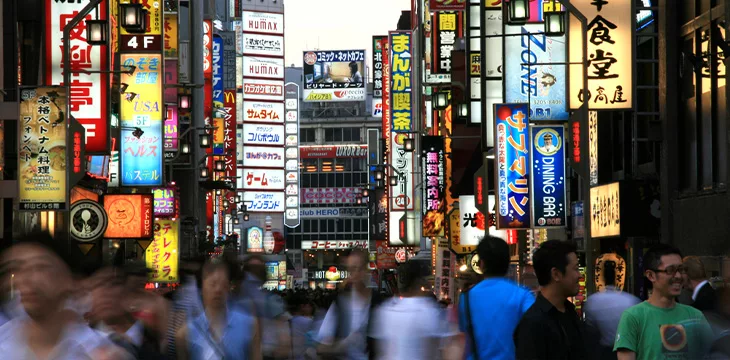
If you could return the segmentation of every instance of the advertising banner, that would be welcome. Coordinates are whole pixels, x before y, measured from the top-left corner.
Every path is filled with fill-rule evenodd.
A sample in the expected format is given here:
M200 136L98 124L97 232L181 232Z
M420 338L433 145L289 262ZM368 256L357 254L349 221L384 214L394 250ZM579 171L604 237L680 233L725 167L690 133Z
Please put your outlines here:
M178 149L178 110L177 106L166 106L166 115L164 125L164 148L166 152L176 152Z
M245 146L243 153L243 166L246 167L281 168L285 168L284 154L284 149L282 148L253 146Z
M286 129L287 136L285 141L286 169L286 210L284 218L285 227L294 228L300 224L300 209L299 202L300 185L299 180L300 170L298 165L300 162L299 137L299 85L290 82L285 85Z
M304 102L362 101L366 100L365 81L363 74L365 70L365 50L344 50L342 51L314 51L304 52L303 59L304 89Z
M430 11L434 12L436 11L459 10L464 10L467 0L429 0Z
M154 216L159 217L175 217L176 213L176 192L174 188L158 188L153 190L153 194Z
M284 145L284 141L285 137L284 132L284 125L251 124L244 123L243 128L243 137L244 145Z
M567 223L567 208L565 178L565 128L561 125L552 125L548 126L530 126L532 170L531 183L532 224L534 228L555 227L564 227Z
M235 90L224 90L224 106L223 110L224 124L224 151L230 155L225 157L226 164L225 167L225 176L236 177L237 159L238 155L237 148L238 150L236 132L236 102Z
M86 26L85 21L81 21L71 32L72 36L69 41L71 58L69 67L78 71L70 73L70 92L67 96L70 106L71 115L86 129L86 153L91 154L97 154L108 153L110 141L108 100L110 86L109 81L110 77L99 73L84 73L79 71L83 70L93 72L108 69L108 46L89 45L86 40ZM63 76L63 61L64 47L62 34L65 25L80 11L84 8L87 2L62 2L51 0L45 0L46 17L45 36L46 40L45 83L51 85L62 85L64 81ZM89 20L108 20L108 2L104 0L98 6L100 11L91 13L85 18Z
M105 238L114 239L148 239L153 237L153 223L154 219L153 208L153 194L129 194L109 195L103 196L104 208L107 214L109 222L107 229L104 235Z
M371 240L387 240L388 214L388 192L384 189L375 189L374 196L370 210L370 224L371 230L370 232Z
M589 182L590 186L594 186L598 184L599 180L598 171L598 115L597 111L588 111L588 122L589 166Z
M254 226L247 229L246 237L247 241L247 249L246 247L248 253L264 253L263 244L263 230L259 227Z
M588 20L585 44L580 22L574 17L570 15L569 54L569 62L582 63L582 49L587 43L588 68L583 70L581 65L570 65L570 109L578 109L583 102L582 89L584 76L588 77L588 94L589 108L593 110L606 109L633 109L634 43L635 20L632 0L601 1L581 0L572 3Z
M387 36L372 36L372 64L373 94L373 101L372 105L373 113L373 117L381 116L382 110L378 113L376 113L376 108L382 107L383 74L383 58L384 54L382 50L382 41L387 40Z
M497 207L496 216L498 229L521 229L530 228L531 215L530 210L529 191L531 163L529 154L530 142L528 131L527 104L497 104L494 109L495 113L495 172L497 195Z
M391 131L395 133L402 132L408 132L413 130L413 103L411 89L412 85L411 42L412 33L409 31L398 31L389 33L390 65L390 89Z
M148 282L163 283L174 283L179 282L178 266L179 258L179 224L177 220L168 220L160 219L155 221L154 228L154 238L152 242L146 250L145 259L146 267L151 270L148 275Z
M20 90L18 140L18 158L19 210L68 210L67 201L67 157L71 156L71 152L67 149L66 132L67 119L64 115L67 103L65 87L50 87L24 88Z
M302 158L363 158L367 156L367 145L358 145L354 144L352 145L323 145L301 146L300 150Z
M451 53L458 39L463 37L463 19L462 17L463 11L441 11L433 13L432 22L432 35L433 44L431 74L448 74L450 79L452 64Z
M338 250L361 249L367 249L368 246L367 241L326 241L323 240L319 241L302 241L302 250Z
M412 136L411 134L404 134L392 133L392 148L390 154L390 159L389 163L393 165L398 172L392 175L398 176L398 186L389 186L391 201L390 210L413 210L414 204L414 189L415 185L413 173L414 167L414 153L405 151L404 144L405 139Z
M391 128L391 112L390 105L391 73L389 56L383 56L383 89L382 106L383 110L382 117L382 135L385 142L384 145L384 154L390 154ZM381 43L383 54L390 54L389 39L384 39Z
M239 124L247 122L278 123L283 123L285 114L284 109L284 104L282 103L259 102L253 101L245 101L243 104L242 115L243 117Z
M377 252L376 259L377 269L395 269L397 266L395 259L395 254L398 249L396 248L391 248L387 246L387 242L379 240L376 243L376 248Z
M271 58L251 56L245 56L242 58L243 62L243 77L250 77L265 78L276 79L283 79L284 75L285 67L283 58Z
M236 89L237 83L237 58L235 50L235 33L231 31L221 31L220 35L223 42L223 82L225 89Z
M505 52L504 74L505 94L505 102L510 103L529 103L529 121L550 120L568 120L569 116L566 99L567 70L565 65L532 65L536 64L561 63L566 62L566 36L557 37L544 35L544 24L526 24L518 26L505 26L505 34L522 34L522 36L512 36L506 37L504 42Z
M459 196L459 211L461 219L460 224L460 237L458 247L452 248L457 254L461 254L473 252L485 235L487 223L485 215L478 211L476 207L473 194L465 196Z
M252 32L266 34L284 34L284 15L280 13L254 12L247 11L243 11L242 22L242 31L247 32Z
M223 81L223 40L217 33L213 38L213 48L212 46L213 54L212 58L213 64L212 80L213 98L212 96L214 109L219 109L223 107L224 98L223 97L224 86ZM215 110L213 111L214 117L221 117L219 113Z
M94 197L99 197L95 193L91 193L90 200L86 200L84 195L79 196L79 194L72 190L72 197L70 215L69 213L70 227L69 232L72 238L78 241L85 242L90 242L98 240L103 234L106 229L108 221L106 214L103 208L98 202L93 200ZM73 201L73 197L85 199Z
M413 234L409 234L407 216L405 211L398 211L390 210L388 217L388 236L389 246L411 246L417 244L409 242L409 240L414 238ZM415 221L415 219L411 219L411 221Z
M133 75L121 74L121 81L129 85L120 106L121 124L124 129L121 136L121 186L160 186L162 182L163 139L162 128L163 119L162 88L162 60L160 54L121 54L121 65L136 66L136 70ZM140 129L142 134L137 133L136 129Z
M422 206L423 236L444 236L446 210L445 191L445 155L443 138L439 136L422 136L421 143L422 154L421 158L422 184L423 191L422 198L423 203Z
M243 51L244 55L258 55L282 57L284 56L284 37L277 35L265 35L249 33L243 33Z
M280 101L284 101L284 82L280 80L271 80L255 79L245 78L243 86L243 96L244 100L259 100Z
M253 169L243 168L243 190L285 190L285 177L284 170L274 169Z
M212 69L213 59L213 29L212 25L211 20L203 20L203 67L204 75L205 79L209 79L212 77L213 67Z
M246 205L248 212L276 212L283 213L285 206L284 192L249 191L245 191L243 194L243 203Z
M346 188L301 188L301 204L330 204L355 203L360 190L359 188L350 187Z
M608 237L621 235L620 192L620 185L619 182L590 188L590 234L592 238Z
M334 218L357 217L362 217L367 215L367 208L356 208L352 207L344 208L322 207L317 208L306 208L300 210L300 214L302 218Z
M178 55L178 18L177 14L164 14L164 57L177 59Z

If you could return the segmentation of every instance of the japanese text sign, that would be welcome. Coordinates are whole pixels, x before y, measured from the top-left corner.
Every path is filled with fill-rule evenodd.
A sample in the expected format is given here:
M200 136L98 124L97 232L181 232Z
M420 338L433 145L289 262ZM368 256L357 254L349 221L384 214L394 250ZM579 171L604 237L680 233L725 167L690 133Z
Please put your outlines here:
M176 14L164 14L164 58L178 58L178 18Z
M154 239L146 250L145 259L146 267L151 270L148 276L148 282L174 283L179 281L178 267L179 257L179 223L175 220L167 220L161 219L154 222Z
M67 158L72 154L67 147L66 134L66 128L67 120L64 114L67 99L64 87L21 88L19 108L18 137L18 164L19 210L67 210Z
M391 77L390 102L392 132L396 133L401 132L408 132L413 130L413 102L411 89L412 85L412 81L411 77L412 69L411 47L412 33L409 31L399 31L397 32L390 32L389 37Z
M203 68L205 79L211 79L213 71L213 29L212 25L211 20L203 20Z
M495 115L495 174L497 189L497 205L496 216L498 229L517 229L530 228L531 217L530 212L529 194L530 172L531 167L529 150L530 144L528 129L527 104L496 104L494 107Z
M254 55L275 56L280 57L284 55L284 37L277 35L264 35L248 33L243 33L243 51L244 55Z
M138 2L143 6L143 10L147 12L146 26L145 34L150 35L162 35L163 31L163 5L158 1L143 0ZM137 1L129 0L119 0L120 5L121 4L137 3ZM120 27L121 35L131 35L124 27Z
M132 75L126 74L121 74L121 82L128 84L127 92L123 96L120 107L122 131L121 140L121 186L158 186L162 184L163 138L162 130L164 105L162 103L162 61L161 54L121 54L121 64L127 66L136 66L136 70ZM136 129L142 130L142 134L137 133Z
M302 249L307 250L326 250L341 249L339 250L348 249L367 249L368 245L367 241L328 241L323 240L319 241L302 241Z
M361 101L366 99L365 88L365 78L363 74L365 70L365 50L342 50L338 51L309 51L303 53L303 71L304 77L303 88L305 101L327 102L332 101Z
M435 11L458 10L464 10L467 0L430 0L429 7L430 11L435 12Z
M236 118L236 101L235 90L224 90L224 105L223 109L224 129L223 143L224 145L224 151L231 154L225 157L225 175L231 177L236 177L237 159Z
M459 196L460 230L460 237L458 246L452 246L453 250L458 253L470 252L476 249L479 243L485 237L487 223L485 214L480 213L475 205L475 200L473 195L468 195L464 196Z
M284 218L284 225L292 229L300 225L300 203L299 199L300 187L299 179L300 175L299 165L300 161L299 136L299 85L291 82L285 85L285 94L286 124L285 128L286 134L285 146L286 164L286 210Z
M247 206L248 212L274 212L283 213L285 205L284 192L249 191L244 191L243 203Z
M434 31L432 35L433 41L433 48L432 53L433 57L431 69L431 73L436 74L450 74L452 66L451 53L455 46L459 38L463 36L463 27L462 12L454 11L442 11L433 13L432 27Z
M252 122L275 123L283 123L285 114L284 111L284 103L278 103L260 102L252 101L247 101L243 103L242 115L243 119L238 123Z
M176 213L176 194L174 188L158 188L153 190L154 208L154 215L164 217L175 217Z
M224 88L232 90L236 89L237 73L237 59L235 49L235 33L231 31L225 31L220 33L223 43L223 68L224 66L223 77Z
M391 143L392 147L389 155L390 159L389 163L394 167L397 172L390 174L398 177L398 185L389 187L391 200L391 210L413 210L414 203L414 188L415 186L413 173L414 169L414 153L405 150L404 144L406 139L412 136L409 134L403 134L393 133Z
M153 211L153 194L120 194L118 195L105 195L103 199L104 203L104 208L107 214L109 222L104 237L114 239L150 239L153 235L153 224L154 220Z
M590 188L590 223L591 237L594 238L617 236L621 236L620 191L620 183L613 183L609 184Z
M213 66L212 82L213 90L213 107L218 109L223 107L223 93L224 89L223 78L223 39L218 35L214 35L213 40L213 58L212 56ZM214 117L220 117L216 116L214 111Z
M588 77L588 105L590 109L631 109L633 105L633 62L635 19L631 0L580 0L571 2L587 19L587 33L583 34L580 23L575 17L570 16L569 59L571 63L582 62L583 46L587 46L587 67L584 71L581 65L570 65L570 109L578 109L583 101L582 89L584 76Z
M285 157L284 159L285 152L284 148L280 147L244 146L243 155L243 166L246 167L280 168L285 168Z
M446 206L445 195L445 159L443 138L436 136L423 136L421 142L422 154L421 159L422 183L423 193L422 198L423 232L423 236L443 236L445 225Z
M250 144L253 145L284 145L284 131L285 129L283 125L245 124L243 126L243 141L244 145Z
M387 39L387 36L372 36L372 64L373 94L373 98L382 98L383 82L383 59L384 53L383 53L381 44L382 40Z
M280 169L251 169L243 168L243 177L242 181L244 190L285 190L285 177L284 170Z
M534 228L551 227L563 227L567 224L565 173L565 128L561 125L552 125L548 126L530 126L530 136L532 140L532 168L531 185L532 223Z
M178 110L177 106L166 106L166 115L164 125L164 147L165 151L173 152L178 150Z

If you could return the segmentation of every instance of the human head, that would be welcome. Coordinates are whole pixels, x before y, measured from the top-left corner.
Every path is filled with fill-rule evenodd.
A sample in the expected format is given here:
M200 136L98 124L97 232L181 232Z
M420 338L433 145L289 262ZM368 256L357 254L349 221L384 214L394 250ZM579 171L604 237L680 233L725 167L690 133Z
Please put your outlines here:
M266 280L266 269L265 262L264 258L259 255L249 255L244 261L244 271L250 274L262 282Z
M349 63L349 66L351 74L354 75L358 72L358 64L355 62L353 61Z
M615 286L616 278L616 263L612 261L604 261L604 265L602 275L605 286Z
M228 296L230 289L230 273L227 264L220 262L207 262L202 269L202 281L201 292L203 300L203 304L206 309L214 308L219 309L225 308L228 300Z
M543 136L545 146L549 146L552 145L553 141L553 137L552 135L548 133L549 134L545 134L544 137Z
M369 260L368 254L363 251L355 249L350 254L347 258L345 264L349 274L348 280L349 284L360 286L365 284L365 277Z
M510 260L509 247L504 240L488 235L481 241L477 247L477 253L479 257L479 266L484 276L489 277L503 277L507 274Z
M112 325L124 320L130 316L127 310L126 302L128 298L128 292L130 289L128 286L126 273L121 269L114 267L104 267L96 272L90 277L89 282L91 289L91 318L92 322L102 321L106 324Z
M397 267L399 286L400 293L413 294L419 292L424 283L422 267L417 261L408 261Z
M683 264L686 269L686 274L682 274L685 287L693 289L692 282L698 283L707 280L707 276L703 262L696 256L688 256L683 259Z
M681 253L677 248L664 244L658 244L651 247L646 253L643 258L643 264L645 269L645 275L652 284L653 291L663 297L668 297L675 298L680 295L683 281L682 274L685 270L682 266L682 257Z
M551 287L565 297L575 296L579 290L579 281L581 276L578 267L578 260L575 246L570 243L557 240L550 240L541 244L533 257L533 261L535 272L539 285L544 288Z

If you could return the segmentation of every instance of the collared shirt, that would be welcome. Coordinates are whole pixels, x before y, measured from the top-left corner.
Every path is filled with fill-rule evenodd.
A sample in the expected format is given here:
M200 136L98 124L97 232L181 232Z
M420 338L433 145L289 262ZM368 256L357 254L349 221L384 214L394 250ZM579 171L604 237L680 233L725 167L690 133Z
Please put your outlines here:
M702 287L709 283L709 281L707 280L705 280L701 282L694 288L692 296L692 300L695 301L697 300L697 297Z
M187 336L188 348L191 359L202 360L225 359L237 359L244 360L250 357L250 354L254 331L254 317L239 310L235 307L230 306L226 312L227 322L220 339L216 339L212 336L209 323L205 313L202 313L197 317L188 320L187 325L188 329Z
M565 312L561 312L550 303L542 294L538 294L535 302L525 314L515 330L514 336L517 359L559 359L564 360L585 359L586 355L581 330L581 326L579 318L572 303L565 301Z
M352 341L348 349L348 359L368 360L366 341L367 330L370 313L370 298L360 296L354 291L350 291L342 294L340 299L334 301L343 301L344 309L350 316L349 321L344 321L349 327L345 330L345 335L342 340L346 338ZM342 319L337 320L338 314L337 304L333 303L326 314L320 329L317 339L319 343L331 345L337 336L338 321L343 322Z

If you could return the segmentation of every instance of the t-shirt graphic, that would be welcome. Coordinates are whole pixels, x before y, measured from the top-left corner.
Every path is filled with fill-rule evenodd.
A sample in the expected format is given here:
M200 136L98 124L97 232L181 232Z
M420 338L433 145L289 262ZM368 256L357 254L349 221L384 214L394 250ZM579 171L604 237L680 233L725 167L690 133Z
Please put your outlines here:
M670 359L672 353L682 353L682 355L688 351L687 334L684 326L680 324L673 324L671 325L664 325L660 326L660 333L662 345L662 352Z

